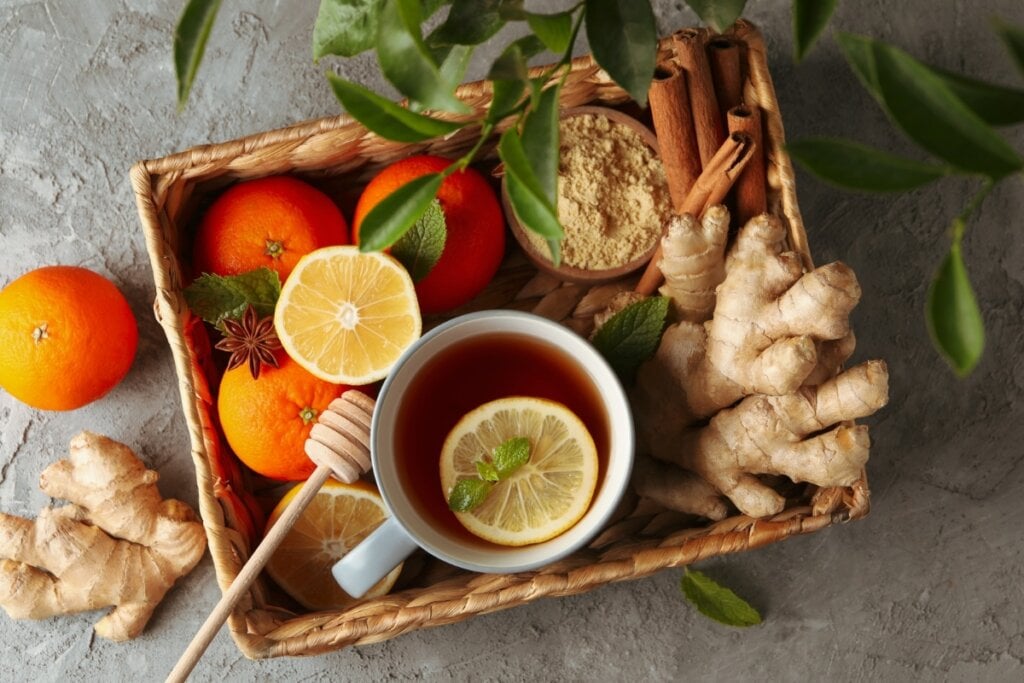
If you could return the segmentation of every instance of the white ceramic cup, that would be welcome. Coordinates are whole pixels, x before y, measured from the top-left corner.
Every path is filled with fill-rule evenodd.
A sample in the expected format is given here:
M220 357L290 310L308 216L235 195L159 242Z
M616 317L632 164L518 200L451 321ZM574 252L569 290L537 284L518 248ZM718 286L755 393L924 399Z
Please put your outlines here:
M568 555L585 545L607 524L628 485L634 456L634 430L630 408L621 384L603 357L586 341L563 326L532 314L502 310L495 310L465 315L451 320L427 333L403 354L390 373L379 394L371 423L371 458L377 484L391 516L333 567L332 574L339 585L351 596L359 598L417 548L421 548L447 563L476 572L508 573L536 569ZM456 536L426 519L415 508L398 472L395 455L397 418L405 390L414 376L440 351L458 341L496 333L506 336L520 336L554 345L568 358L574 360L596 389L604 409L609 434L606 470L587 512L573 527L548 541L520 547L506 547L476 542L463 536ZM439 479L429 485L440 486Z

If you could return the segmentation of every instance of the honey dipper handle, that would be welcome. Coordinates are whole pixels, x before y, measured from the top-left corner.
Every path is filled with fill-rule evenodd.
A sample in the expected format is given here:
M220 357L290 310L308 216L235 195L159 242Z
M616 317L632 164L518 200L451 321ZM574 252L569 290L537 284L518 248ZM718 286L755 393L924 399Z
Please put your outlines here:
M233 609L262 570L279 545L331 474L331 467L319 465L255 550L187 647L166 680L177 683L185 681Z

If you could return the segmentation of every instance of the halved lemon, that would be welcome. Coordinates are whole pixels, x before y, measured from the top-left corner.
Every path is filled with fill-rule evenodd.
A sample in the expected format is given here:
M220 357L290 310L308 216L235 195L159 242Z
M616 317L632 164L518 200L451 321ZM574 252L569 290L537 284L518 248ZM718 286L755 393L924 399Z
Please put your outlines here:
M267 572L281 588L309 610L325 610L342 608L355 601L337 585L331 573L332 566L381 524L388 515L380 496L372 485L360 480L350 485L329 479L309 504L266 565ZM400 564L363 597L375 597L387 593L393 586L402 568ZM270 528L305 484L299 484L289 491L272 512L266 528Z
M356 246L339 246L320 249L303 256L284 284L275 311L274 321L277 334L286 352L308 371L323 380L346 385L365 385L384 378L402 353L420 336L422 323L412 280L405 268L391 256L377 252L362 253Z
M484 502L470 511L455 513L461 524L473 534L497 544L519 546L542 542L558 535L573 526L586 512L594 495L599 469L597 452L593 439L582 421L567 407L557 402L529 397L509 397L486 403L464 416L448 435L443 446L440 464L441 481L446 501L459 479L477 477L476 461L490 459L495 447L513 438L526 437L530 444L529 460L505 479L496 482Z

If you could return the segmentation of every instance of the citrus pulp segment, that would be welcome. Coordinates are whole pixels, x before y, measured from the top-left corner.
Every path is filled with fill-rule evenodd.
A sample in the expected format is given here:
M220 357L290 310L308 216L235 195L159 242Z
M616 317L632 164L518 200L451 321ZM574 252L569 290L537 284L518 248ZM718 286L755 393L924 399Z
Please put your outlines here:
M284 285L275 310L275 328L286 352L311 373L324 380L351 385L365 385L383 378L404 351L421 335L421 320L412 280L406 270L393 257L377 252L363 253L351 245L320 249L307 255L301 259Z
M315 610L340 609L353 602L353 598L343 591L332 578L331 567L382 523L388 515L378 492L368 483L361 481L349 484L328 480L290 530L267 564L267 572L286 592L305 607ZM385 594L390 590L402 569L401 563L363 597L369 598ZM278 503L267 524L268 531L304 485L300 484L295 487Z
M554 537L572 527L587 511L596 489L599 468L597 450L591 436L582 421L564 405L549 400L527 397L509 397L487 403L465 415L446 437L440 461L441 484L447 499L459 479L477 477L476 461L487 459L497 446L512 438L526 437L530 444L529 460L505 479L498 481L482 504L470 511L455 513L460 522L473 534L500 545L518 546L541 542Z

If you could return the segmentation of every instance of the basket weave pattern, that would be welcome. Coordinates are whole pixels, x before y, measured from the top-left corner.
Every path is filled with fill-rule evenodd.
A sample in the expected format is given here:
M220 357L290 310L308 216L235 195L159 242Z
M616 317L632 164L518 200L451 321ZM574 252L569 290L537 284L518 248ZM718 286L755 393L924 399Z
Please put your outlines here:
M247 495L216 424L207 334L201 323L191 314L182 295L190 246L187 228L201 198L237 180L286 173L360 183L383 165L416 153L458 156L471 146L479 129L470 126L446 138L415 144L394 143L373 135L347 116L321 119L220 144L198 147L159 159L139 162L132 168L131 177L156 284L155 312L168 337L175 363L197 479L200 508L221 590L229 587L260 535L245 513ZM868 490L864 479L849 489L822 489L802 496L781 514L765 520L738 516L694 529L692 523L652 523L652 518L634 517L617 522L592 546L541 570L509 575L477 574L451 569L426 577L427 585L414 586L334 612L296 614L272 604L265 586L258 581L229 618L229 627L242 652L252 658L313 654L352 645L381 641L418 628L456 622L474 615L512 607L545 596L571 595L611 582L638 578L714 556L751 549L867 514ZM760 106L764 114L769 206L787 225L789 246L812 265L796 198L793 169L784 149L783 126L760 34L751 25L741 22L733 30L743 46L748 77L746 102ZM620 105L629 98L588 56L576 59L561 92L561 107L589 104ZM537 300L515 296L535 271L514 255L504 266L499 280L474 304L477 309L511 304L527 308ZM488 82L461 85L457 93L480 117L491 102ZM659 63L672 59L667 40L659 52Z

